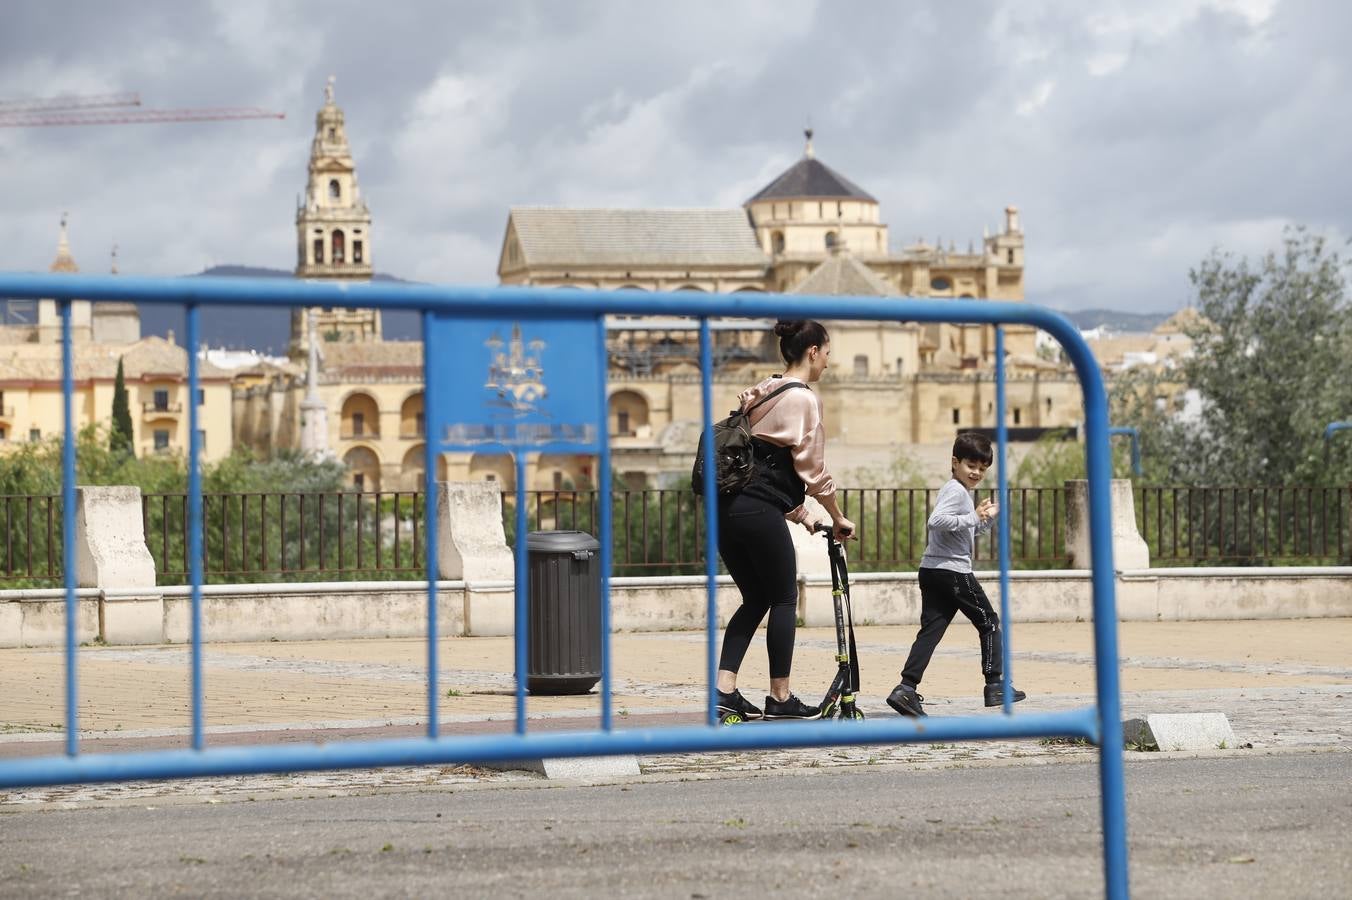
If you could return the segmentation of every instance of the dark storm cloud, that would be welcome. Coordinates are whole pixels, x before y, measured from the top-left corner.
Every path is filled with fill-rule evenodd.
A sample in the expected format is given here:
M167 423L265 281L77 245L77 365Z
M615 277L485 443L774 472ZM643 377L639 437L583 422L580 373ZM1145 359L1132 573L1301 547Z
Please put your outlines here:
M9 214L0 221L1 268L43 268L52 256L57 216L69 208L76 254L86 270L102 270L110 244L121 244L122 270L171 274L225 262L291 267L294 209L325 77L334 74L375 227L372 251L379 270L426 280L492 282L507 209L515 204L632 205L736 205L801 154L801 129L810 116L820 157L879 198L896 248L922 236L966 246L1012 202L1025 212L1030 299L1068 307L1173 308L1187 296L1186 270L1214 245L1254 254L1274 244L1286 223L1304 223L1337 237L1351 233L1352 180L1346 173L1352 125L1341 112L1351 82L1342 43L1352 30L1352 6L1283 0L1190 0L1087 7L1069 0L953 4L693 3L323 3L234 2L210 4L12 3L0 39L0 97L140 90L148 106L261 106L286 112L286 121L0 131L0 191Z

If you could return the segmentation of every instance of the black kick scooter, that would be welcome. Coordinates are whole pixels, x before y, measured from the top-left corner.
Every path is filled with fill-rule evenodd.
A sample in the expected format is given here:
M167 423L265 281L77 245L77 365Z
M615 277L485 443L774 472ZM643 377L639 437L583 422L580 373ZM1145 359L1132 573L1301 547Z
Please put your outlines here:
M838 671L820 705L822 719L838 718L844 721L862 720L866 717L856 704L856 694L860 688L860 677L849 590L847 565L844 550L840 542L835 540L831 526L820 524L814 530L826 537L832 580L832 593L837 644Z
M832 593L836 631L838 671L819 706L821 719L839 718L843 721L864 720L865 714L857 707L856 697L860 684L860 678L849 593L848 572L844 551L841 543L835 540L831 526L820 524L813 530L826 538L832 578ZM730 712L721 715L718 722L722 725L744 724L745 720L740 713Z

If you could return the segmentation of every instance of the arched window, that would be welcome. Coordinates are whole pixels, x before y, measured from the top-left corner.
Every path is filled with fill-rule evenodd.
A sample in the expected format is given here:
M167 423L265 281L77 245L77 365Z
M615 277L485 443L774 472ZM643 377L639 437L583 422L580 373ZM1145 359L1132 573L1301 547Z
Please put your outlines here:
M837 245L838 239L838 234L834 231L828 231L825 236L825 246L828 250L833 248Z
M333 263L338 264L344 263L346 255L345 242L345 237L343 231L339 230L335 230L332 235L332 259Z
M785 250L785 237L783 231L774 231L771 236L772 252L776 254L782 254Z
M340 439L347 440L370 438L380 438L379 418L379 408L371 395L359 392L351 395L344 401L341 410L341 418Z
M421 437L425 435L424 397L422 392L417 392L404 400L401 406L400 421L400 438L408 438Z
M863 377L868 376L869 364L867 355L859 354L853 357L854 376Z
M610 435L627 437L636 435L639 431L649 425L649 409L647 400L643 395L633 391L621 390L611 396L609 402L611 418Z
M341 187L339 181L336 179L330 179L328 186L328 190L329 198L336 201L341 199Z
M316 238L313 242L314 262L321 265L324 261L324 242L322 238Z
M352 486L359 491L380 491L380 459L371 449L364 447L354 447L343 458L348 470Z
M931 289L935 291L949 291L952 287L952 283L950 279L941 276L931 279Z

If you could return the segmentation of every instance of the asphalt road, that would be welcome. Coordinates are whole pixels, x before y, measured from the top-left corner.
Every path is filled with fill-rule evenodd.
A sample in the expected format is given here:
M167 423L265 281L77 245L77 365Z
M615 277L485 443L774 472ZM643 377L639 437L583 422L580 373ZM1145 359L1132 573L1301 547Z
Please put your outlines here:
M1097 896L1102 890L1096 769L1082 762L938 767L861 767L695 779L641 777L615 786L567 786L541 781L382 791L370 795L209 803L206 796L173 802L72 809L9 809L0 815L0 896L384 897L388 896L741 898L767 893L779 897L852 897ZM1133 895L1140 897L1347 897L1352 871L1352 753L1344 751L1277 753L1237 750L1209 758L1132 757L1127 768Z

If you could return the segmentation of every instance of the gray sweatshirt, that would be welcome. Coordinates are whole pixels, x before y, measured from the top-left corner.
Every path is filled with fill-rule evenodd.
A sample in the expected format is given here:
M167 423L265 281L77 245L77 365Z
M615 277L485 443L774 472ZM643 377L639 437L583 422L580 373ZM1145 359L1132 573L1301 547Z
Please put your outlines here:
M920 564L921 568L941 569L961 573L971 573L975 536L987 532L994 522L994 518L981 522L976 514L972 496L961 482L951 478L941 489L927 523L929 531L925 552Z

